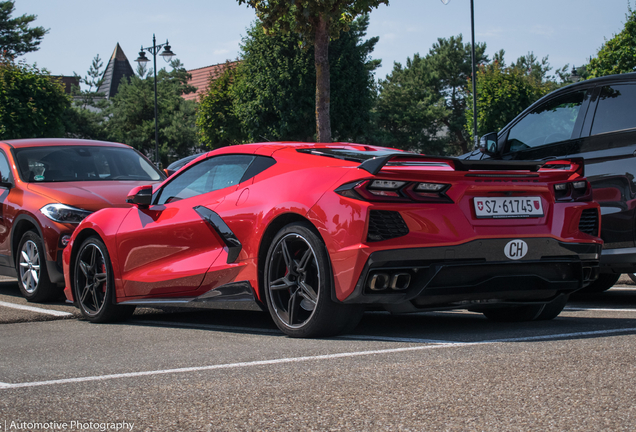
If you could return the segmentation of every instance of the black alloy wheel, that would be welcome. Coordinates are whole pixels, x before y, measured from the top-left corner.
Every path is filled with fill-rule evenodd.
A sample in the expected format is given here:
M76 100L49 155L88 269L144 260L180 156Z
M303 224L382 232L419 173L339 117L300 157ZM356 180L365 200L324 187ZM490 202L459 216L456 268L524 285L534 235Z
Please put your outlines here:
M90 237L83 242L78 251L73 271L74 291L75 300L83 316L91 322L105 322L128 318L134 310L134 306L123 306L115 304L114 285L109 254L105 245L98 237Z
M265 293L268 309L277 326L286 334L293 337L310 337L335 334L354 328L361 318L363 311L362 307L337 304L331 300L331 292L333 285L333 278L326 249L322 240L314 231L311 225L304 223L294 223L283 228L276 236L269 249L265 266Z

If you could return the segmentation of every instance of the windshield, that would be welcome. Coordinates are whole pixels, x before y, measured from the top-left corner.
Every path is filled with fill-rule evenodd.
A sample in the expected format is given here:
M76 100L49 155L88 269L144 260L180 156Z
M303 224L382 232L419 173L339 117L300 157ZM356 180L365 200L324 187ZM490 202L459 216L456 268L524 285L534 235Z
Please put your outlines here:
M134 150L129 148L98 146L46 146L15 149L16 159L22 180L28 182L56 182L124 180L147 181L158 181L162 179L161 175L150 163Z

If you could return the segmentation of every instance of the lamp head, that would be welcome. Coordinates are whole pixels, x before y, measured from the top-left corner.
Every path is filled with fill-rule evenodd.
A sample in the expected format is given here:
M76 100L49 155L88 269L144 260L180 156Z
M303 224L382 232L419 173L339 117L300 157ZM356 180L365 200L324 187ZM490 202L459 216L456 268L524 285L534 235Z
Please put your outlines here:
M138 58L134 61L142 64L144 64L150 61L146 56L144 49L142 47Z
M166 62L169 62L175 55L171 50L171 48L167 39L163 52L159 55L163 57Z

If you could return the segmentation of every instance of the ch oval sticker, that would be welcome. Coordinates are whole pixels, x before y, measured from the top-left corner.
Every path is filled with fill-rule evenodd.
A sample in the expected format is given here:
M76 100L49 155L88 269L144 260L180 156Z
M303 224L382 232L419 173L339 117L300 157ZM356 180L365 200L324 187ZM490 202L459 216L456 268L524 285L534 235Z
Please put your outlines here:
M504 248L504 252L506 257L512 260L518 260L522 258L527 254L528 250L528 246L526 242L520 239L516 239L511 241L506 244Z

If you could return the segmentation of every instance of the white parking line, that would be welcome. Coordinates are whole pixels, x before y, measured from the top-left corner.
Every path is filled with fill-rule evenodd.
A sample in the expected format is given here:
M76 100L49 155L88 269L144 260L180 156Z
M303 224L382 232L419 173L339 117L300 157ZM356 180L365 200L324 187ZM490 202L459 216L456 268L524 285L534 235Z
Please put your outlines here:
M565 307L564 310L569 311L596 311L617 312L636 312L636 309L620 308L606 308L584 307L576 307L572 306L574 307Z
M23 305L0 301L0 306L2 306L16 309L25 310L38 313L51 315L56 316L72 316L72 313L48 309L39 308L31 306Z
M443 348L502 343L571 338L576 337L595 336L622 333L636 333L636 328L617 329L535 336L471 342L460 342L444 344L438 344L377 350L362 351L312 356L285 358L257 361L222 364L194 367L158 370L83 377L20 383L0 383L0 389L12 389L64 384L100 381L115 379L183 373L259 366L283 364L356 357L418 351Z

